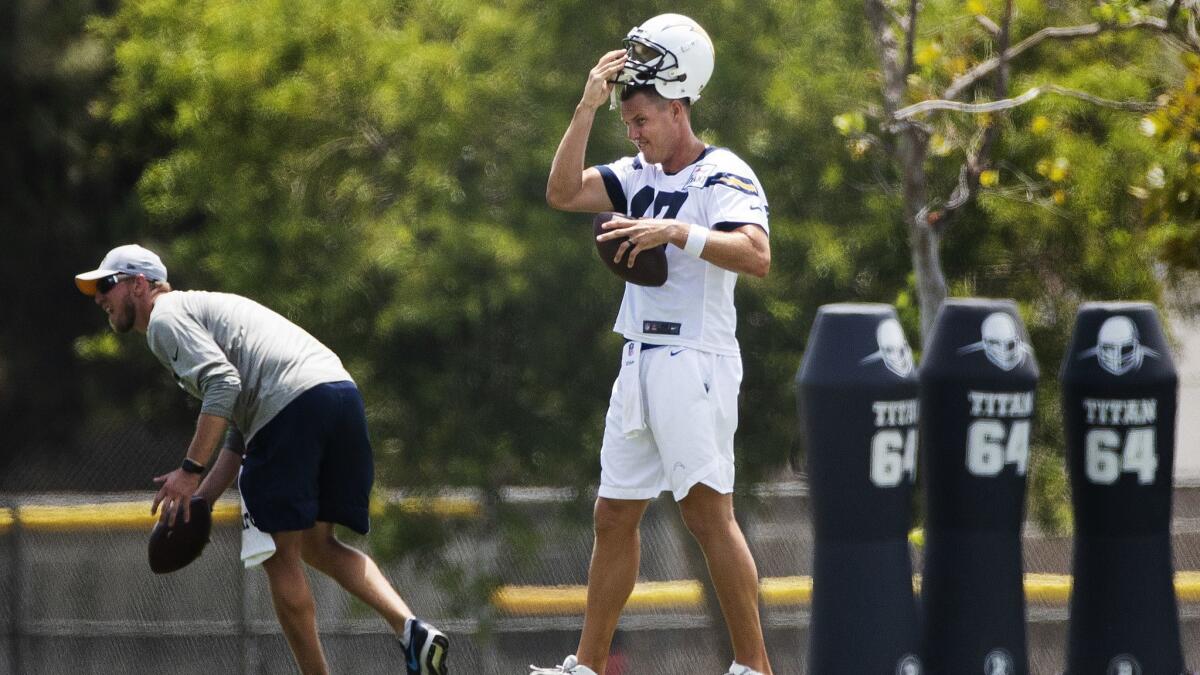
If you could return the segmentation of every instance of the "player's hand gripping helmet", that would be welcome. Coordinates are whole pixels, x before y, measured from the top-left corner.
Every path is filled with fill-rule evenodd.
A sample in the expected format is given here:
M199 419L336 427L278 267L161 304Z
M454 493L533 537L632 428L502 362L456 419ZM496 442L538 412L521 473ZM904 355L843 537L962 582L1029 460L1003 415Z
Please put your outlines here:
M698 100L713 71L715 58L714 47L708 35L700 25L688 17L678 14L662 14L646 21L630 31L624 41L628 57L622 72L618 74L613 92L614 103L621 87L653 84L657 92L665 98L672 99L688 98L692 102Z

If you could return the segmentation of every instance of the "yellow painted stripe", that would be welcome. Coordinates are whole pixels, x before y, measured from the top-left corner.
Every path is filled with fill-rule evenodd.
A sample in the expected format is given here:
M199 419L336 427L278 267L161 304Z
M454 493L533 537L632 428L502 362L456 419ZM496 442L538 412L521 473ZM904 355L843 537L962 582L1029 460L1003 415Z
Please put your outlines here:
M1179 571L1175 573L1175 584L1177 596L1180 602L1187 602L1191 603L1200 602L1200 571Z
M478 500L467 497L439 497L404 497L390 503L398 503L402 511L410 513L424 513L449 518L471 518L479 516L481 512L481 506ZM373 500L371 507L371 515L380 516L389 502L381 500Z
M586 586L504 586L493 592L492 603L497 609L511 615L573 614L583 612L586 605ZM700 606L702 599L702 587L698 581L668 581L664 582L643 582L637 583L625 608L633 611Z
M807 604L811 603L812 590L813 584L811 576L789 576L787 577L765 578L760 581L760 591L763 603L769 606Z
M128 501L90 504L28 505L19 507L20 526L35 531L110 530L151 529L158 518L150 514L151 498L144 501ZM456 497L406 497L395 501L402 510L411 513L428 513L449 518L474 517L480 513L480 505L473 499ZM213 523L219 525L241 523L240 506L234 501L220 501L213 510ZM13 509L1 508L0 513L0 533L7 531L14 523ZM380 516L389 502L376 500L371 503L372 516Z
M119 502L79 505L30 505L19 507L20 524L24 528L37 531L67 531L83 529L103 530L108 529L152 529L158 517L150 514L150 502ZM240 523L240 508L235 504L222 502L217 504L213 511L213 520L215 524Z
M1072 582L1072 577L1068 575L1036 573L1026 573L1024 577L1025 592L1027 601L1032 602L1050 604L1065 604L1069 598Z
M586 605L586 586L502 586L493 593L492 602L497 609L510 615L546 615L580 613ZM638 582L627 607L634 610L668 607L683 608L698 608L702 601L702 590L698 581ZM763 578L759 586L763 604L769 606L802 606L811 604L813 584L811 575ZM1024 579L1026 598L1031 603L1063 605L1069 600L1072 580L1070 575L1035 573L1026 573ZM1180 571L1175 574L1176 593L1180 602L1200 602L1200 571ZM920 591L921 575L913 575L914 590Z

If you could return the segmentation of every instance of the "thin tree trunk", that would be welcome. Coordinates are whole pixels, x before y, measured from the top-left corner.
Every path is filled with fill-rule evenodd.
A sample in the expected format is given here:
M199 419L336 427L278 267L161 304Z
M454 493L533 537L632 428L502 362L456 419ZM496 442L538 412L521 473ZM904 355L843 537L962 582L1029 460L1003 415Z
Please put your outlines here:
M927 141L925 131L911 122L892 123L893 116L905 100L917 19L918 3L910 2L908 16L903 18L904 54L891 23L891 15L882 0L866 0L865 7L883 74L883 95L886 124L891 125L895 142L889 146L892 159L901 175L903 207L909 234L909 242L915 279L923 343L930 332L936 314L948 292L940 258L941 231L931 222L926 209L928 202L928 183L924 165L927 153Z
M947 295L947 286L940 258L941 231L935 225L930 223L926 208L928 193L927 177L925 172L926 144L924 138L914 129L907 129L898 137L896 156L902 175L904 211L909 229L909 242L919 308L922 345L928 339L938 310Z

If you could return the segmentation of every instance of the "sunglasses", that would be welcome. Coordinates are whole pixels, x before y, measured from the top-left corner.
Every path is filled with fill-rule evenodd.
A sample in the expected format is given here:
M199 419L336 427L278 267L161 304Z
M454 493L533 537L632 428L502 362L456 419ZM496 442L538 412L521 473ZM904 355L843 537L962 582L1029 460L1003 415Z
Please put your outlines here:
M115 273L96 281L96 289L98 293L104 294L108 293L121 282L127 279L133 278L132 276L119 273Z

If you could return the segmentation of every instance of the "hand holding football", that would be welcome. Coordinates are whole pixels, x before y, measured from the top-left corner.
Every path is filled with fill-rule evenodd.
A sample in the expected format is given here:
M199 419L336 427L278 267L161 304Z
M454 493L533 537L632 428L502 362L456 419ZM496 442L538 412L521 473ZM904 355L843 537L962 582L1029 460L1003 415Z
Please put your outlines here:
M665 244L641 251L636 257L632 267L627 265L628 249L618 262L616 258L623 243L627 241L627 237L618 236L604 241L596 239L596 247L601 259L614 273L625 281L639 285L655 287L662 286L666 282L668 270ZM603 228L604 224L621 215L613 212L603 212L596 215L593 221L593 233L595 238L610 231Z
M199 556L209 541L211 529L211 507L203 497L193 496L190 501L190 520L185 523L181 513L176 519L174 526L169 526L165 516L158 521L151 533L148 549L148 560L153 573L160 574L173 572L189 564Z

